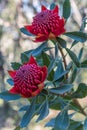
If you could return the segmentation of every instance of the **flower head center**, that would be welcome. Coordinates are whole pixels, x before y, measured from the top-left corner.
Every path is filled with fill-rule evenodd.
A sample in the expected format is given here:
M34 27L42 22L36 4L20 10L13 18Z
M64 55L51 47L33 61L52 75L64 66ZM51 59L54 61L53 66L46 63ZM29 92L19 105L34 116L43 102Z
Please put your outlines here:
M34 85L36 85L35 79L37 79L39 82L40 78L40 67L35 64L29 64L25 65L19 68L21 69L17 70L17 72L14 78L14 83L16 87L17 85L17 87L22 89L23 88L29 88Z
M37 14L33 19L33 23L32 24L33 30L36 35L39 34L49 35L50 33L50 32L54 34L55 36L56 34L56 30L58 33L59 29L58 31L59 24L59 20L60 18L56 12L55 13L51 10L46 10L44 11L43 11Z
M42 9L40 13L38 13L34 18L33 16L33 20L32 25L26 26L25 25L26 30L27 30L33 34L36 35L35 40L36 42L40 42L44 41L48 39L54 39L58 36L64 33L65 32L65 28L64 27L65 23L64 18L61 18L58 14L58 6L54 6L56 7L52 10L48 10L46 7L42 6Z
M47 10L45 11L44 11L40 13L37 14L34 18L33 24L36 24L37 22L37 24L49 22L49 18L51 14L51 12Z

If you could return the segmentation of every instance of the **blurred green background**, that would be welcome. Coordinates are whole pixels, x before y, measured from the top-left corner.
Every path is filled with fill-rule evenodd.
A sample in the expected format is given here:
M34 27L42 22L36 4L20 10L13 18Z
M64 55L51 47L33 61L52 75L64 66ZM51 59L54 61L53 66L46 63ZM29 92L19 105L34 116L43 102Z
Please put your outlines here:
M20 28L27 24L30 24L32 21L33 16L37 13L40 12L41 6L41 5L45 5L48 9L50 5L50 4L55 3L59 5L60 9L60 16L62 13L62 7L64 0L0 0L0 91L2 91L6 89L9 89L10 87L6 82L7 77L8 79L8 75L7 70L11 69L10 64L10 62L15 62L13 61L19 62L20 60L20 53L37 47L40 43L33 43L30 38L22 34L21 33L19 29ZM21 116L24 114L18 111L20 106L27 104L27 100L25 98L24 100L22 99L20 100L7 103L0 99L0 130L12 130L19 124ZM85 18L83 17L87 17L87 0L70 0L71 2L71 15L66 25L66 30L69 31L74 31L79 30L80 27L83 19ZM57 111L50 110L50 115L43 121L37 124L35 122L36 116L31 122L29 128L23 129L26 130L50 130L50 128L43 128L45 122L57 114ZM76 83L79 82L83 81L83 82L87 83L87 73L83 69L78 75L79 78L76 79ZM87 45L85 42L84 44L84 53L83 60L85 56L86 58L87 56ZM83 46L82 44L78 44L78 46L76 46L72 49L75 50L77 54L81 46ZM71 39L67 39L68 43L67 41L68 46L70 46ZM87 104L86 99L83 103L84 105ZM87 25L85 28L85 32L87 32Z

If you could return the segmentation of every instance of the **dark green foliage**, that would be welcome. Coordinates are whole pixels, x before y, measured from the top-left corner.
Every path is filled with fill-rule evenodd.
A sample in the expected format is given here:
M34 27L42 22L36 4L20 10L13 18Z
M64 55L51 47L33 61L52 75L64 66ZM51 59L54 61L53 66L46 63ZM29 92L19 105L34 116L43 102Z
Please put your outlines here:
M5 100L6 101L16 100L21 98L21 96L16 94L12 94L8 92L10 91L4 91L0 93L0 98Z
M87 40L87 34L83 32L80 32L77 31L73 32L67 32L63 35L65 35L75 40L76 40L77 43L77 41L82 42L86 42Z
M34 83L39 82L39 78L41 82L44 82L44 87L42 91L35 96L28 99L29 103L23 106L19 109L19 112L24 114L21 120L20 125L21 126L17 126L14 130L20 130L25 127L27 127L33 117L36 115L38 116L36 122L38 122L44 119L48 116L49 112L49 108L50 109L58 110L58 115L54 118L47 122L45 126L48 127L52 127L52 130L87 130L87 119L86 114L80 104L79 104L74 101L78 101L78 98L83 98L87 96L87 84L83 83L79 83L79 86L77 83L77 90L75 85L76 77L78 77L78 73L81 69L86 68L87 68L87 60L84 56L84 61L83 58L84 44L87 40L87 35L84 31L84 27L86 26L85 20L84 19L81 27L80 30L81 31L67 32L60 36L56 36L56 38L55 39L51 39L52 45L49 41L50 44L48 44L48 40L40 44L37 48L30 50L24 51L26 52L21 53L21 63L16 62L12 62L11 65L12 69L17 71L23 64L26 65L26 64L29 60L31 55L35 57L37 64L43 68L42 66L47 66L47 76L45 80L46 81L43 81L44 78L43 71L41 71L40 76L36 75L32 77L32 72L27 71L29 72L30 77L29 82L31 83L31 88L32 86L33 85L37 85L34 87L39 87L38 83L36 84L32 84L33 79ZM16 100L21 98L23 97L19 94L12 94L8 91L4 91L0 93L0 98L6 100L4 101L9 101ZM64 0L63 7L63 12L62 16L64 17L66 23L70 15L71 11L71 4L72 4L70 0ZM83 121L75 121L72 117L78 112L85 116L85 120ZM82 41L82 46L77 55L74 51L70 50L74 45L77 45L76 47L78 48L78 43ZM21 32L28 36L35 36L29 32L24 28L20 28ZM66 35L68 37L74 41L72 42L68 41L69 44L71 44L71 48L67 47L67 41L64 39ZM9 78L8 80L7 78L7 83L11 85L11 87L14 86L14 78ZM51 11L55 8L56 4L52 3L50 7ZM73 111L75 111L70 114L69 115L69 110ZM67 54L70 58L70 61L68 61ZM52 48L52 54L54 55L51 55L50 51ZM33 78L35 78L38 77L38 80ZM25 101L26 101L24 97L23 99ZM29 83L26 80L27 84ZM60 26L62 26L61 23Z
M12 62L11 65L11 66L14 70L18 70L21 66L21 64L16 62Z
M82 98L86 97L87 93L87 85L83 83L80 83L77 90L72 94L72 97L75 98Z
M63 84L65 85L60 85L60 86L55 88L51 88L49 91L52 93L57 94L63 94L69 91L73 88L73 85L71 84Z
M52 119L48 122L47 123L45 126L46 127L54 127L55 122L55 118Z
M41 106L41 108L39 112L39 116L37 120L35 121L37 122L44 119L49 113L49 109L48 100L46 99Z
M71 73L70 83L73 83L75 81L77 74L78 70L80 70L76 67L77 66L73 64L72 69L72 75Z
M50 60L49 55L44 52L42 52L42 54L43 64L47 66L48 67L50 63Z
M68 73L68 70L64 71L64 68L61 60L58 60L60 61L56 63L56 69L54 73L54 81L53 79L54 82L61 78L67 73Z
M53 2L50 6L50 10L53 10L55 8L56 4L54 3Z
M66 50L68 53L70 57L73 61L76 66L79 67L80 65L80 63L75 53L70 50L71 49L66 48Z
M69 117L67 111L67 109L65 109L61 111L58 115L55 120L54 130L67 130L69 126L70 120L69 122Z
M82 62L81 61L80 67L83 68L87 68L87 60L86 60Z
M61 48L66 48L66 41L63 39L59 37L57 37L57 38L58 43L63 47Z
M13 130L21 130L20 126L18 126Z
M12 86L14 86L14 83L12 79L10 77L8 80L7 78L7 83L11 85Z
M82 47L79 52L78 57L79 60L81 60L83 53L83 47Z
M33 36L33 34L32 34L24 28L20 28L20 31L24 34L29 36Z
M30 105L27 105L22 107L18 110L21 111L19 112L26 111L29 109Z
M83 130L87 130L87 117L84 122L84 125Z
M31 120L34 115L35 111L35 102L36 100L35 97L30 106L25 113L21 121L20 126L21 128L25 127L29 124Z
M24 52L29 58L31 55L36 56L40 55L42 52L43 51L45 51L46 49L46 51L50 49L51 48L47 47L47 42L42 43L39 47L38 47L35 49Z
M53 80L54 74L53 68L54 68L56 60L54 59L53 58L48 67L48 75L47 79L51 81Z
M65 0L63 6L63 17L67 20L69 18L71 11L71 7L70 0Z
M68 130L84 130L80 128L84 127L82 126L82 122L77 122L76 120L76 122L72 120L71 119L70 125Z
M48 67L48 74L51 72L55 65L57 58L56 56L55 59L52 59Z
M21 56L21 61L23 64L28 62L29 60L28 56L24 53L22 53Z
M51 109L60 110L61 106L59 100L59 98L54 98L54 101L53 99L50 103L49 101L49 106Z

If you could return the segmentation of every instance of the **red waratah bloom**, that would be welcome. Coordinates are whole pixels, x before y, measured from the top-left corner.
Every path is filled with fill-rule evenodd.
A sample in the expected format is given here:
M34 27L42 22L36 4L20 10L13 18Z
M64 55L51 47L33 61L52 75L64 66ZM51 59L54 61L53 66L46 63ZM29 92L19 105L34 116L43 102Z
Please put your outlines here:
M15 71L16 70L12 71L8 71L9 74L12 78L14 82L14 87L12 87L9 91L10 93L15 94L19 94L24 97L27 98L35 96L39 94L44 87L44 80L46 79L47 73L47 67L45 66L42 67L38 65L36 61L33 56L31 56L29 62L25 64L22 65L19 69Z
M41 12L36 15L33 19L32 25L26 25L25 28L26 30L35 35L36 35L35 42L40 42L44 41L48 39L56 39L54 38L64 33L65 31L64 27L65 23L65 22L64 18L60 18L60 16L58 14L58 6L54 6L56 7L52 10L48 10L45 6L42 6L42 8Z

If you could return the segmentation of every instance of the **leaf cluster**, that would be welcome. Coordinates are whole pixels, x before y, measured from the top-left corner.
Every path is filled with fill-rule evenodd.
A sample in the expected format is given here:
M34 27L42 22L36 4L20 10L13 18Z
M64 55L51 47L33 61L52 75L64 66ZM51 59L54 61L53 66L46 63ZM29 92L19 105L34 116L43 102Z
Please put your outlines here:
M51 41L53 42L53 47L47 47L48 41L41 43L41 45L35 49L30 50L25 52L21 54L20 59L21 59L20 63L14 62L11 63L11 68L12 66L13 70L18 70L22 65L23 64L29 61L30 56L33 55L36 59L39 65L43 66L46 65L48 69L48 73L47 78L45 82L45 86L43 90L42 90L40 94L33 98L29 99L29 104L20 108L19 112L24 112L24 114L19 125L15 130L19 130L22 128L26 127L30 122L32 118L36 115L38 115L36 122L38 122L42 120L46 117L47 117L49 113L49 109L52 109L60 111L59 112L57 116L46 123L45 127L52 127L52 130L87 130L87 115L78 103L73 102L79 98L83 98L87 96L87 84L83 83L78 84L76 90L74 89L75 85L75 81L79 71L82 69L87 68L87 58L83 61L81 60L83 55L84 47L83 48L83 43L87 41L87 34L82 31L82 27L80 31L68 32L64 33L65 36L69 37L74 40L71 44L71 48L67 48L67 42L61 37L57 37L55 41ZM5 91L0 93L0 98L1 98L7 101L16 100L22 98L20 95L12 94L10 94L7 90ZM65 0L63 6L63 12L62 16L65 18L66 22L70 16L71 8L70 0ZM85 120L83 121L74 121L72 117L78 112L85 116ZM80 50L78 55L77 55L72 51L72 47L74 46L78 46L79 41L80 43L81 41L82 46ZM21 32L29 36L32 36L32 34L28 32L25 28L20 28ZM15 86L14 85L13 79L9 78L11 79L7 79L8 85L9 83L11 86ZM55 54L54 53L54 57L49 54L49 50L53 49ZM66 55L67 54L70 58L70 62L68 64L67 62ZM57 5L53 4L49 8L52 9ZM69 110L73 110L74 111L70 114L69 115ZM63 50L67 53L65 54L64 54Z

